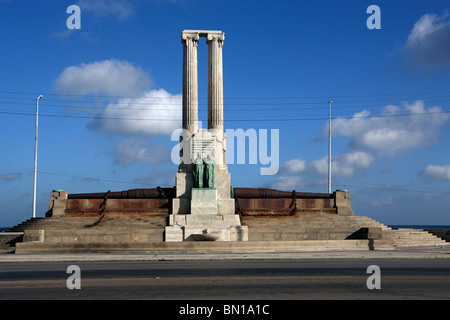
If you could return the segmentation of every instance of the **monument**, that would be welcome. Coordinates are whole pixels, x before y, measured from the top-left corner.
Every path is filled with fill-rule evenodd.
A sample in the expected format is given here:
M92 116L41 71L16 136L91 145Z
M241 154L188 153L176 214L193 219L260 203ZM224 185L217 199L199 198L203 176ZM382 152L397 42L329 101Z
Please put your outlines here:
M183 48L183 82L182 123L183 133L180 139L180 163L176 177L176 196L173 200L169 224L165 229L165 241L206 240L233 241L248 241L248 230L246 226L241 226L239 215L235 213L235 202L231 195L230 175L225 161L226 155L226 143L223 124L223 81L222 50L225 34L221 31L199 30L184 30L181 37ZM205 37L208 48L208 129L199 129L198 118L198 87L197 48L200 37Z
M10 229L0 241L16 246L16 253L66 251L95 251L100 252L136 250L140 251L181 250L259 250L364 249L368 250L392 248L397 246L442 245L446 242L426 232L407 229L394 230L366 216L356 216L351 206L350 196L348 190L337 190L332 193L312 193L259 188L231 188L230 177L226 163L226 139L223 122L223 84L222 53L224 33L220 31L198 30L184 30L181 37L183 46L183 74L182 133L180 137L180 162L176 176L176 186L90 193L70 194L63 190L53 190L45 218L32 218ZM197 49L200 38L205 38L208 46L208 124L206 129L200 128L198 118L198 92ZM189 243L193 240L202 242Z

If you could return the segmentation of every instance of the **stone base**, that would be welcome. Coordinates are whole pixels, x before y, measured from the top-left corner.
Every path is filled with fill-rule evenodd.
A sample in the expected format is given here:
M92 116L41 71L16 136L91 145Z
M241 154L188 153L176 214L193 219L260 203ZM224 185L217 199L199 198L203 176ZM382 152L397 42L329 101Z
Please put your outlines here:
M183 214L189 214L190 212L190 205L191 201L190 199L182 198L174 198L172 201L172 213L176 215Z
M218 202L218 214L223 215L235 215L235 199L230 198L228 199L218 199L217 204Z
M165 229L165 242L188 241L244 241L248 241L248 226L241 226L240 216L236 214L227 214L223 215L219 214L197 214L179 215L173 214L169 216L169 225Z
M169 225L174 226L199 225L213 225L217 227L241 226L239 215L223 215L217 214L211 215L213 214L191 215L177 215L173 214L169 216Z
M165 229L165 242L178 242L183 241L183 231L181 227L179 226L166 226Z
M51 197L48 203L48 207L49 209L46 214L46 217L57 216L64 216L67 203L68 195L69 194L65 191L61 190L53 190L51 194Z
M178 215L187 214L204 214L235 215L235 200L231 198L219 198L217 189L198 189L192 188L192 199L182 198L174 198L172 201L172 214Z
M165 242L195 241L248 241L248 226L240 226L218 227L215 225L194 225L180 226L168 226L165 230Z
M217 214L218 212L217 190L214 188L192 188L191 192L192 196L191 203L191 215L208 214Z

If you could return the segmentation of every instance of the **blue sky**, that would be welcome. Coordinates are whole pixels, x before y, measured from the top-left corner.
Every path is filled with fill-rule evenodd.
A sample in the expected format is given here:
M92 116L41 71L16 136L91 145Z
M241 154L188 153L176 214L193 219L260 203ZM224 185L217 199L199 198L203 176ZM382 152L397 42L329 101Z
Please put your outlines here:
M279 129L279 172L275 175L260 175L261 164L229 164L233 187L263 187L306 192L327 192L328 101L333 99L332 122L332 190L349 189L354 212L387 224L450 224L450 90L450 15L448 1L226 1L166 0L36 1L0 0L1 75L0 80L0 209L0 226L11 226L31 217L32 209L35 115L35 98L40 94L38 159L37 216L44 216L52 189L64 189L71 193L118 191L127 189L174 185L177 166L169 158L177 142L171 140L171 132L181 124L182 58L181 31L185 29L222 30L226 35L223 49L225 129ZM200 120L206 121L207 81L207 44L201 39L198 47ZM74 3L81 9L81 29L68 30L66 8ZM370 15L365 10L375 3L381 10L381 29L367 29L366 22Z

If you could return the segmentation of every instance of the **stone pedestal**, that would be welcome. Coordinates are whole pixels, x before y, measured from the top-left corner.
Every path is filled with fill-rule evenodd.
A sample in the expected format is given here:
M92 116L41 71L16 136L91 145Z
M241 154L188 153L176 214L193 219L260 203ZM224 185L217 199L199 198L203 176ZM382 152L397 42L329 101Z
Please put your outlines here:
M218 199L218 193L216 188L191 188L191 198L189 202L185 201L187 199L174 199L174 203L183 204L178 208L179 213L182 205L184 211L188 202L190 205L190 214L180 214L174 213L170 215L169 225L165 230L165 241L169 242L186 241L248 241L248 228L245 226L241 226L239 215L234 214L234 199Z
M179 172L177 175L177 198L173 199L172 214L170 215L169 224L165 229L165 241L169 242L178 241L248 241L248 228L245 226L241 226L239 214L235 214L235 200L230 197L230 174L221 166L216 167L215 188L192 188L192 173L186 172Z
M48 204L48 210L46 214L46 217L50 217L63 216L65 215L66 203L68 198L68 194L66 191L62 190L53 190Z
M191 203L191 215L208 214L218 214L218 207L217 190L214 188L193 188L191 191L192 196Z
M353 216L354 212L351 207L351 202L349 194L347 191L340 190L336 190L334 193L336 212L338 215L345 216Z
M200 215L170 215L170 226L165 227L165 241L168 242L195 241L248 241L248 226L241 226L239 216L237 215L216 215L202 214Z

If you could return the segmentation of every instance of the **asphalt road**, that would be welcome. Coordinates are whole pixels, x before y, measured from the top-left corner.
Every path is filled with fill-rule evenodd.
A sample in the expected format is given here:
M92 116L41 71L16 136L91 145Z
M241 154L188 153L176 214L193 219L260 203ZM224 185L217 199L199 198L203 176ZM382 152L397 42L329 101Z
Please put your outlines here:
M356 260L349 259L343 260L314 260L243 260L221 261L138 261L108 262L68 262L6 263L0 264L0 299L5 300L40 299L46 300L69 299L107 300L112 299L153 299L164 300L171 299L194 300L249 300L258 301L312 299L365 299L369 300L384 299L450 299L450 259L427 260L397 259ZM79 283L80 289L67 289L67 279L74 276L73 272L67 273L67 268L71 265L79 266L80 273ZM379 267L379 279L380 289L368 289L367 282L369 277L373 278L376 275L366 271L371 264Z

